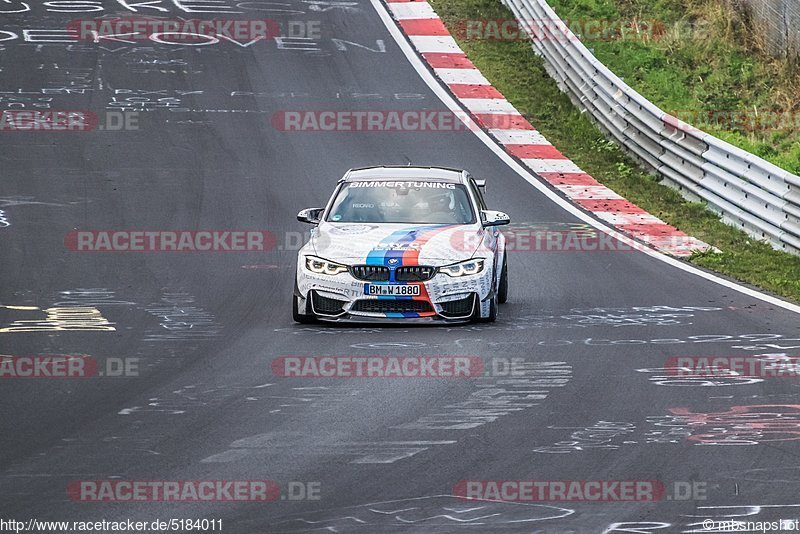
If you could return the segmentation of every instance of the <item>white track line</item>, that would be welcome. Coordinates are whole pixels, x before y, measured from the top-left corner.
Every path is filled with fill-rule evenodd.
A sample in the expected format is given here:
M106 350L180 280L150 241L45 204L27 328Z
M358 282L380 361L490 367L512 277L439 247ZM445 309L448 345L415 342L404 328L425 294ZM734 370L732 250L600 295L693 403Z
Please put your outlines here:
M535 178L482 130L472 129L474 134L507 165L526 181L554 203L577 218L631 246L637 246L635 241L598 221L559 196ZM463 113L463 110L432 74L402 33L380 0L369 0L387 29L411 65L426 84L450 111ZM710 273L705 272L689 264L649 248L639 246L641 252L681 270L743 294L766 302L792 312L800 314L800 306L722 278Z

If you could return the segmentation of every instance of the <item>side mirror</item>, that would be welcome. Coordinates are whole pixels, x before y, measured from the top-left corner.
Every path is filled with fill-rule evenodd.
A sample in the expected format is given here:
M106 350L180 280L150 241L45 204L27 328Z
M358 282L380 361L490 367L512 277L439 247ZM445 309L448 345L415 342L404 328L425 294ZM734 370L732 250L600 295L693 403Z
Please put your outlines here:
M481 210L482 222L483 227L506 225L510 223L510 217L506 214L502 212L489 210Z
M300 211L297 215L297 220L301 222L309 223L313 224L317 224L321 221L321 217L324 210L324 208L309 208Z

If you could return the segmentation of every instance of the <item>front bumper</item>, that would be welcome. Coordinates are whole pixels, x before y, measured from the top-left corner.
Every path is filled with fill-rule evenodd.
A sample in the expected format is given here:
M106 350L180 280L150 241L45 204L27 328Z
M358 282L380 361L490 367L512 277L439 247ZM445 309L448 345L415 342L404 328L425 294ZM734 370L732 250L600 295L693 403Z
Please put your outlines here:
M475 275L455 278L439 273L429 281L400 283L404 285L420 285L420 296L406 297L373 296L365 294L365 284L398 284L398 282L368 282L355 278L349 272L331 276L312 273L298 263L295 297L298 301L298 310L321 320L337 322L392 322L415 323L447 322L454 323L469 321L477 315L487 317L493 292L491 263L487 261L487 265L482 272Z

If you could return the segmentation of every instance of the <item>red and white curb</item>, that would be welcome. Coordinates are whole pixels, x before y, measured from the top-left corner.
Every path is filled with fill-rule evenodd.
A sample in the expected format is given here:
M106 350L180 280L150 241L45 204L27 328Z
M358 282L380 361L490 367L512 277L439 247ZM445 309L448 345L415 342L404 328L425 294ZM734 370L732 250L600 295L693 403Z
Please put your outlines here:
M571 201L622 232L673 256L689 256L695 251L705 251L713 247L675 228L630 202L597 181L565 156L528 122L479 71L460 48L432 7L425 1L403 0L387 0L388 9L417 52L456 98L470 113L473 119L502 145L508 153L518 158L525 166L565 195Z

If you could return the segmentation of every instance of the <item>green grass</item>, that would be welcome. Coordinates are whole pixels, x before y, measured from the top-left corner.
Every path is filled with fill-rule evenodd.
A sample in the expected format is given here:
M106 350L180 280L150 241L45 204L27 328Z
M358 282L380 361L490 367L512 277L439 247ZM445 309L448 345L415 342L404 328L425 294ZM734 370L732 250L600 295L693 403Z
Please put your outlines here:
M655 34L645 31L637 38L633 33L626 39L595 39L585 43L601 61L636 90L667 112L687 117L698 127L796 174L800 174L800 100L797 89L800 85L800 67L795 61L771 58L761 52L763 45L757 39L762 35L737 13L723 8L719 0L550 0L551 4L560 16L569 20L607 20L620 24L642 21L643 27L660 28ZM739 126L724 118L731 111L752 122ZM722 118L720 125L708 116L707 112L723 112L713 116ZM769 112L783 118L779 123Z
M722 222L701 204L687 202L675 191L658 183L657 179L643 171L614 144L606 140L585 115L580 113L546 73L541 59L534 54L528 42L521 41L463 40L455 30L460 21L482 19L495 20L513 18L510 12L497 0L432 0L432 4L470 58L483 73L527 119L566 155L601 182L661 219L722 250L721 254L698 254L690 258L690 262L800 302L800 257L777 251ZM574 4L592 10L612 9L607 0L569 0ZM638 70L647 71L649 65L661 61L654 52L654 60L639 54ZM652 81L660 77L666 85L679 85L665 72L652 77L644 72L640 75ZM672 87L665 90L678 95L689 90L684 87ZM670 0L658 0L654 5L670 4Z

